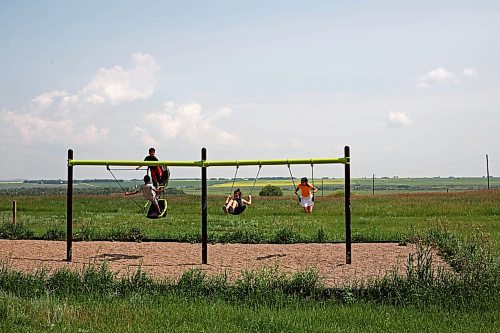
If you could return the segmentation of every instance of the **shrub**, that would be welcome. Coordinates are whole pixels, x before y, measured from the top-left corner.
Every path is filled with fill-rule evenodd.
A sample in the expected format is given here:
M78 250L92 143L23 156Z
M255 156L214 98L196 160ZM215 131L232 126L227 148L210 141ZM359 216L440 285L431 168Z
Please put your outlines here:
M280 244L291 244L296 242L301 237L298 234L288 227L280 227L276 232L273 239L272 240L273 243Z
M330 197L343 197L345 196L345 192L342 188L342 190L337 190L327 195ZM352 191L351 194L352 196Z
M13 224L7 223L5 224L0 224L0 239L32 239L33 237L33 231L31 230L23 224L19 223L15 225Z
M264 236L260 233L256 231L237 229L239 230L231 231L227 232L220 235L214 235L210 238L216 242L225 243L237 243L254 244L265 243Z
M96 237L95 238L95 233L91 227L87 226L83 226L80 230L77 230L74 234L74 238L75 240L88 241L94 240Z
M323 228L321 226L317 231L317 233L314 239L314 242L321 243L325 242L326 240L326 234Z
M264 187L263 187L259 193L259 196L283 196L283 193L281 189L277 186L271 185L269 184Z
M125 236L125 240L130 241L140 242L144 240L145 240L146 237L144 235L142 231L139 227L132 227Z
M45 240L65 240L66 238L66 231L64 230L62 230L56 227L52 227L48 229L42 237Z
M186 193L182 190L178 188L166 188L165 191L167 195L185 195Z

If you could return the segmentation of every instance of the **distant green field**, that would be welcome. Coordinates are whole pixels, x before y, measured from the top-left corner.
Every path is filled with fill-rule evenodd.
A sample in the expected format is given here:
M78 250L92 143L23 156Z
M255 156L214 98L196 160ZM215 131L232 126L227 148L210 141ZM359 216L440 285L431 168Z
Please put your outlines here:
M370 178L351 178L351 191L356 194L382 194L416 192L441 192L475 190L487 189L488 184L486 178L448 178L378 178L374 180ZM300 182L295 178L293 183L291 179L275 178L259 178L254 186L254 179L243 179L237 178L233 183L233 179L208 179L208 193L218 195L228 195L232 187L241 188L244 194L258 194L261 188L269 184L280 187L288 195L292 194L293 187ZM141 179L122 180L118 183L113 180L95 182L80 181L74 183L74 190L88 193L102 193L122 192L121 186L127 190L135 189L143 183ZM25 183L17 182L0 182L0 194L6 194L11 193L18 194L59 193L66 190L66 184L45 184ZM343 190L344 182L343 178L333 179L314 179L314 185L319 188L318 196L326 196L336 191ZM169 184L169 188L176 188L188 194L201 194L201 181L197 179L172 179ZM500 189L500 178L490 178L490 189Z
M382 282L366 290L348 289L332 290L320 289L312 296L306 291L319 287L302 275L287 284L282 280L250 279L230 287L221 280L207 281L194 275L185 277L176 285L161 286L141 275L131 278L129 282L110 282L113 277L109 272L96 272L80 278L63 271L44 280L42 275L26 277L10 272L0 265L0 331L11 332L31 331L38 332L55 331L158 332L162 331L185 332L258 332L262 331L323 332L349 331L358 332L494 332L500 330L497 266L484 261L483 245L492 244L494 264L500 257L500 190L436 191L428 192L410 191L402 193L388 191L374 195L355 190L352 199L352 232L354 241L405 241L430 236L457 247L452 252L466 251L460 262L463 268L475 264L457 280L435 281L427 276L424 264L415 273L416 281ZM222 213L221 206L232 182L224 185L213 183L208 201L208 229L210 242L277 243L316 242L343 242L345 238L344 201L342 196L318 196L313 214L305 215L294 197L255 197L254 204L238 217ZM74 238L83 241L98 239L135 241L164 240L200 242L201 199L198 194L168 196L169 208L167 219L147 220L139 206L144 203L140 196L126 197L114 186L111 194L75 193L74 198ZM34 195L34 189L52 188L47 185L32 185L27 194L0 193L0 236L6 238L66 239L66 203L65 186L55 185L53 194ZM18 203L17 227L11 225L13 199ZM197 184L184 181L177 184L198 193ZM419 186L431 186L422 180ZM79 184L75 187L92 187L85 184Z
M352 199L352 228L354 241L402 241L417 232L441 227L458 234L467 235L481 231L493 241L496 249L500 254L500 190L442 193L444 192L383 195L354 195ZM256 196L253 204L243 215L235 217L224 214L221 209L224 199L222 195L210 195L208 206L210 240L218 242L279 242L344 241L344 198L333 196L317 197L313 215L305 215L296 200L290 196L269 198ZM74 195L74 225L76 239L118 239L134 228L146 240L165 239L185 241L198 241L200 236L201 204L199 195L178 195L168 196L169 207L168 218L160 220L147 220L140 207L145 203L139 195L130 197L118 193L109 195ZM34 232L34 238L52 238L58 235L64 240L66 217L66 195L25 196L0 196L0 222L9 223L13 198L17 201L18 221Z
M486 179L480 178L435 178L405 179L396 178L392 179L376 179L375 196L368 188L372 183L372 179L352 179L352 191L353 239L359 241L372 241L401 240L415 232L440 226L464 235L480 230L484 232L493 240L498 253L500 253L499 202L498 190L483 191ZM277 242L286 233L285 241L313 241L319 237L325 241L342 241L344 237L343 179L321 179L316 184L320 189L316 195L316 207L313 216L304 215L292 195L293 186L287 179L259 179L253 191L254 203L243 216L233 217L223 214L221 207L233 184L231 180L209 180L209 217L211 240L218 241ZM169 219L155 222L145 219L140 208L145 204L140 196L126 197L115 181L80 183L74 184L74 215L76 236L85 239L114 239L126 234L132 229L138 229L144 239L167 239L193 241L200 240L200 180L179 180L173 179L168 186L183 191L186 195L168 195ZM32 230L35 238L53 238L64 233L66 210L66 185L0 183L0 222L8 223L11 218L12 200L17 200L18 220ZM285 196L281 198L258 197L258 191L268 183L284 189ZM254 180L236 180L233 187L240 187L245 195L250 194ZM120 182L123 188L130 190L142 183L138 180ZM500 188L500 178L494 178L490 180L490 188Z

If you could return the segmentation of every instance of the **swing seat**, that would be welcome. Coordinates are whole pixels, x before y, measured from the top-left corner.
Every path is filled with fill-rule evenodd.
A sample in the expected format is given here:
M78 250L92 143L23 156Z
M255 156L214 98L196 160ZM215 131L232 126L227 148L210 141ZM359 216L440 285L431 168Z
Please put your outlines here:
M167 186L170 178L170 170L166 167L165 166L161 166L161 175L159 179L158 180L159 185L165 187Z
M159 218L166 217L167 203L166 199L158 199L158 203L161 211L162 212L158 213L156 207L150 203L149 208L147 214L147 218L151 219L155 219Z
M239 215L244 212L247 206L246 205L242 205L244 206L238 207L231 213L229 214L234 215Z

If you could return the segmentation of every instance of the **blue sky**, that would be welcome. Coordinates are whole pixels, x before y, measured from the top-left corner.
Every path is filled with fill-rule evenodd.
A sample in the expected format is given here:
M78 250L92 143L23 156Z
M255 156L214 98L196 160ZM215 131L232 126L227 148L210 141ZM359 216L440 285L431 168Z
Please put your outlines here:
M73 148L77 159L115 159L142 160L150 146L156 147L161 160L200 160L200 147L207 147L209 159L224 160L286 158L341 157L345 144L351 147L353 176L483 176L485 172L485 154L489 154L491 174L498 176L500 167L499 131L500 111L500 2L474 1L56 1L1 2L0 10L0 179L29 178L66 178L66 149ZM78 167L75 177L110 178L103 167ZM341 166L318 166L317 176L342 177ZM210 177L231 177L235 171L227 168L209 168ZM197 169L178 168L172 171L173 177L200 176ZM269 167L262 175L287 176L287 168ZM298 176L311 172L305 167L296 166L295 172ZM249 168L240 170L242 176L252 176L256 171Z

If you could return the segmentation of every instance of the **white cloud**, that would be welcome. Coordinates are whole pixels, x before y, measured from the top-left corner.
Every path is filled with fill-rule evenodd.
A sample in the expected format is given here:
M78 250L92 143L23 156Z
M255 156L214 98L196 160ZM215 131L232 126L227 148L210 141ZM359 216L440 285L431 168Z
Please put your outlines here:
M80 97L77 95L69 95L62 97L62 98L59 105L62 110L66 110L70 109L75 106L77 106L80 102Z
M38 110L42 111L50 107L53 103L55 98L62 97L69 95L64 91L54 91L46 93L36 96L32 101L35 105Z
M478 71L474 68L464 68L460 74L456 74L447 70L442 67L438 68L430 71L416 80L415 87L418 89L426 89L433 85L442 84L457 84L461 83L461 77L474 77L478 76Z
M103 96L95 94L92 95L87 97L84 100L90 104L95 105L102 104L106 102L106 100Z
M478 76L478 71L474 68L464 68L461 73L463 76L476 77Z
M132 131L132 135L141 138L145 146L151 147L154 146L159 146L159 142L149 133L145 129L135 126Z
M225 107L216 111L212 116L209 117L210 121L216 121L223 118L230 116L232 114L232 110L229 108Z
M47 119L40 116L24 113L17 114L11 111L8 111L1 114L1 118L8 124L15 128L19 131L22 141L26 143L38 142L51 143L61 142L62 139L67 143L89 144L98 142L107 138L110 130L106 128L99 128L92 124L78 130L70 119Z
M428 88L430 86L435 84L452 83L458 83L458 80L455 74L452 73L441 67L430 71L418 79L416 85L417 88L422 89Z
M390 111L388 119L388 123L390 127L401 127L408 126L412 125L412 122L408 115L404 113L395 111Z
M29 143L35 142L44 143L55 143L60 142L86 144L95 143L107 139L110 131L106 126L101 127L94 123L95 105L106 106L115 106L122 103L149 98L154 92L157 81L156 75L160 68L153 57L149 54L137 53L132 55L133 66L129 69L124 69L120 66L100 69L89 84L76 93L71 94L63 90L55 90L38 95L31 100L31 106L26 110L6 111L0 112L0 121L4 122L5 128L18 133L20 142Z
M201 106L197 103L185 104L176 104L173 102L167 102L164 106L164 110L159 112L149 113L145 118L152 132L147 131L144 128L136 127L133 134L142 136L143 141L147 142L151 137L152 133L156 136L168 139L177 139L189 142L189 143L199 145L201 144L206 145L210 143L221 145L237 143L237 137L230 133L221 129L217 124L222 118L230 116L231 112L230 108L224 108L216 111L212 114L204 114Z
M85 100L93 104L104 103L108 101L113 105L117 105L124 102L130 102L139 99L148 99L154 92L157 81L156 74L159 71L160 67L152 56L148 54L137 53L132 56L133 68L126 70L117 65L112 68L106 68L100 69L92 81L82 90L81 94L85 96Z
M303 142L298 140L294 138L291 138L289 141L290 147L294 148L295 149L302 148L304 147L304 143Z
M85 144L92 144L100 142L108 139L109 135L109 128L100 128L92 124L85 127L81 131L77 131L73 128L70 129L74 132L72 139L72 143Z

